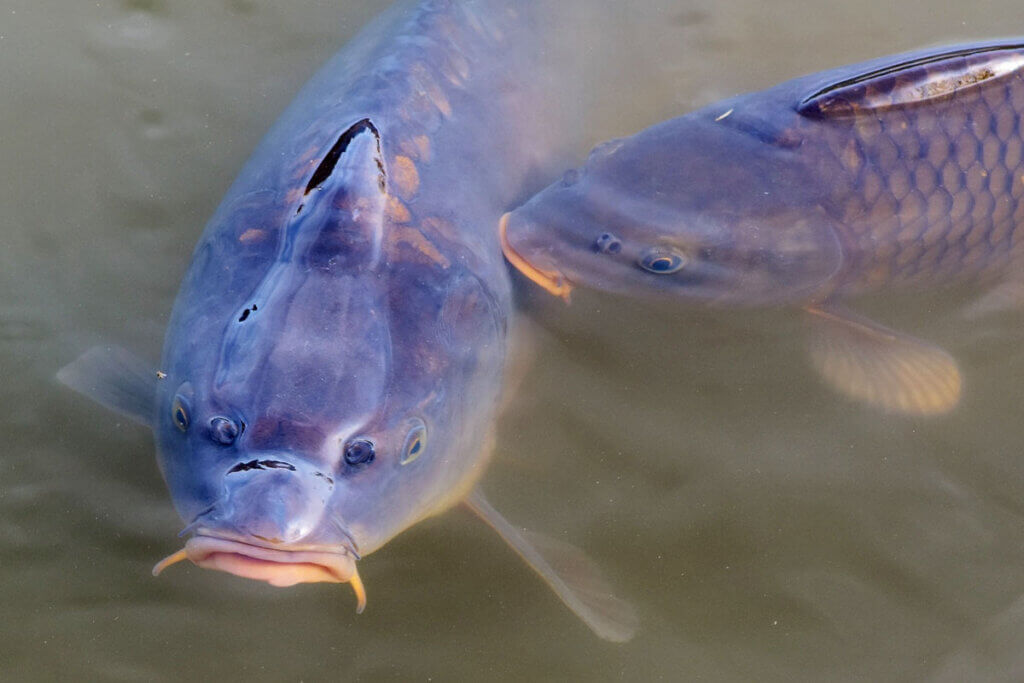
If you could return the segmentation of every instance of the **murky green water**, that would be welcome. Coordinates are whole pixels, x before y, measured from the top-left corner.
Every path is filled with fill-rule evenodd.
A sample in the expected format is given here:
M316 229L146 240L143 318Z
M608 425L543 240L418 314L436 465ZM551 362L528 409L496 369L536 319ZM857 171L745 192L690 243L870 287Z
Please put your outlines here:
M948 347L963 364L966 398L953 415L929 420L884 417L830 393L812 374L803 356L797 315L784 311L714 313L649 307L581 291L570 308L525 289L537 355L500 425L498 452L483 486L512 520L582 545L638 607L643 625L635 640L619 647L596 640L490 531L458 509L407 532L361 564L371 606L356 617L349 589L317 584L281 590L190 567L177 567L158 580L148 574L153 562L176 548L179 525L155 465L149 434L57 386L55 369L95 343L112 340L156 359L174 293L197 234L251 149L312 71L386 3L315 0L103 0L99 2L2 0L0 9L0 432L0 680L383 680L1022 680L1024 673L1024 466L1020 460L1024 315L1010 314L968 324L957 314L969 291L865 301L857 309ZM565 30L583 58L600 66L606 90L587 135L594 143L739 91L764 87L794 75L925 45L1024 32L1020 3L839 2L694 2L594 4L591 29Z

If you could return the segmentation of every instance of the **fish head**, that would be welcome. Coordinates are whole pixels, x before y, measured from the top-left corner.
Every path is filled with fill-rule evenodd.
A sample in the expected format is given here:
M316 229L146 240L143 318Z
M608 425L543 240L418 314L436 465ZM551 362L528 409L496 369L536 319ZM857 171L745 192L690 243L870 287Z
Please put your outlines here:
M500 228L505 255L523 274L555 295L565 296L576 285L645 298L663 297L710 304L745 305L792 302L824 287L841 264L841 252L833 224L814 192L817 182L808 180L792 149L771 144L743 132L724 130L683 118L653 127L631 138L605 143L594 150L583 168L574 170L504 218Z
M314 173L295 207L275 208L283 192L266 196L242 193L241 209L221 211L200 246L175 307L165 346L155 426L161 468L190 538L184 555L199 565L282 586L305 581L345 581L355 577L355 562L418 520L443 509L463 495L481 466L486 428L495 405L504 354L504 319L491 288L458 259L441 262L408 225L395 237L385 209L388 189L378 133L363 121L334 143L330 171ZM282 223L259 243L240 240L257 216L276 215ZM223 267L225 263L246 267L248 274Z
M343 300L330 306L314 302L315 273L298 288L285 272L275 274L278 289L257 296L256 310L244 317L235 309L226 314L216 306L190 306L179 313L188 320L168 340L164 361L167 376L160 384L155 425L159 462L178 512L188 524L188 558L197 564L284 586L303 581L349 581L361 549L347 522L337 514L337 500L368 484L365 476L377 453L365 447L361 429L379 418L390 378L390 338L385 321L376 312L377 297L371 285L352 277Z

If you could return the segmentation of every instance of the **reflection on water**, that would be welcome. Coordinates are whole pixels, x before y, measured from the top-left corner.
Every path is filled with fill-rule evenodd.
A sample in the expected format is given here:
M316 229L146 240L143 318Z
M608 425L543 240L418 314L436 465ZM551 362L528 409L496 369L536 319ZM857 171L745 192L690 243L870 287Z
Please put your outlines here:
M1024 469L1018 462L1022 315L1009 313L968 325L958 313L971 291L860 301L857 310L945 346L963 363L964 403L949 416L929 420L888 417L845 401L818 384L796 342L800 319L788 311L714 313L651 307L581 291L570 308L523 287L537 354L500 424L498 453L484 487L511 519L582 545L638 606L644 625L634 642L618 647L596 640L490 532L458 510L410 530L363 563L371 604L358 618L345 591L315 584L282 591L190 567L152 580L151 563L174 548L178 524L155 466L149 434L64 391L51 380L56 368L93 343L110 339L156 358L170 305L196 236L250 150L308 75L385 3L232 1L53 3L5 0L0 15L3 226L0 230L0 351L2 355L0 485L0 675L6 679L48 679L70 673L115 680L178 678L269 679L387 678L809 680L1020 679ZM1017 3L966 4L758 2L608 3L565 32L571 53L600 71L601 85L584 105L591 144L737 92L805 73L925 45L1002 35L1024 17Z

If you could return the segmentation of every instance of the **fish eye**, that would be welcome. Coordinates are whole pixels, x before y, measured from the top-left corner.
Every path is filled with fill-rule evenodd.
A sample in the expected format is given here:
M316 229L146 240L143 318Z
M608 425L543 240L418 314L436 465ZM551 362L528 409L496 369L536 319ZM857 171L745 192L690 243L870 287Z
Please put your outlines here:
M171 415L174 423L181 432L185 432L188 428L190 423L190 407L187 399L182 395L178 393L173 401Z
M402 466L410 463L417 459L425 450L427 438L426 428L421 420L416 419L406 438L400 462Z
M671 249L659 247L654 247L645 251L641 256L637 264L646 271L656 274L670 274L678 271L685 265L686 260L682 255Z
M611 233L605 232L600 235L595 241L594 246L595 250L602 253L611 254L616 254L622 251L622 243L620 239Z
M374 444L370 441L366 439L356 439L349 442L346 446L344 452L344 460L350 466L354 466L371 463L375 457L375 451Z
M225 417L219 416L211 419L210 424L211 437L217 442L225 446L230 445L236 440L241 431L238 425L232 420Z

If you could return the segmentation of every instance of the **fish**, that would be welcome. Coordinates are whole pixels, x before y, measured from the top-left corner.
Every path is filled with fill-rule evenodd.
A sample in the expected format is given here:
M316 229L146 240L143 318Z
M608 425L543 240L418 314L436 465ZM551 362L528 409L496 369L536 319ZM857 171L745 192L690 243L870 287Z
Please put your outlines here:
M919 292L956 284L976 287L982 294L967 312L971 316L1024 304L1022 232L1024 220L1024 38L972 43L906 53L801 77L762 91L740 95L595 147L584 162L499 221L498 230L506 258L525 277L566 302L576 285L635 298L724 307L800 307L807 315L807 356L827 384L847 397L888 413L939 416L956 408L964 388L960 366L947 350L849 311L845 301L870 292Z
M632 638L638 623L633 606L618 597L583 551L512 525L489 503L478 484L490 456L514 324L510 277L492 226L508 210L545 184L558 130L544 133L537 103L545 94L538 48L544 19L535 3L430 1L397 5L362 31L309 82L266 136L228 192L199 239L172 310L159 366L114 346L95 347L58 372L58 380L153 429L158 463L188 538L182 548L154 566L154 575L181 561L282 587L307 582L350 583L362 613L367 594L356 564L410 526L462 503L485 521L599 637L619 642Z

